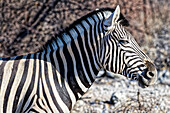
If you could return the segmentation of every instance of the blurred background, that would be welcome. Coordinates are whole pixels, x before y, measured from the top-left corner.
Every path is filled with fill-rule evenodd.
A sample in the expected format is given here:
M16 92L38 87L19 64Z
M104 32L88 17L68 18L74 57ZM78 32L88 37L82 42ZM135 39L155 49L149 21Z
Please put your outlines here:
M126 28L134 37L138 43L141 47L143 51L145 51L155 64L158 70L158 79L157 84L148 88L142 89L137 86L137 82L130 80L125 79L118 76L110 76L100 77L96 80L94 84L84 96L78 102L72 111L72 113L82 112L85 113L93 112L97 113L114 112L162 112L170 112L170 1L168 0L0 0L0 57L5 57L12 56L21 55L38 51L51 37L58 33L67 27L73 22L77 19L94 10L97 8L101 8L108 7L114 8L118 5L120 5L122 14L126 17L130 24L130 26Z

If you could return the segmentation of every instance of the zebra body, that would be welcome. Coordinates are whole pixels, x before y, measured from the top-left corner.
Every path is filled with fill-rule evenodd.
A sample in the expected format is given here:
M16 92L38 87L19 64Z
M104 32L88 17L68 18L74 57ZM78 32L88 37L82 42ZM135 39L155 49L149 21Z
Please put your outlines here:
M119 6L115 10L107 8L95 11L89 14L78 21L77 21L67 29L59 35L58 35L47 44L44 49L38 52L26 55L19 56L0 59L0 113L25 112L55 112L53 113L62 112L66 113L71 110L78 99L85 93L95 80L96 76L101 69L104 69L138 80L141 86L145 87L154 83L156 79L156 75L152 76L147 75L148 70L151 71L155 71L155 67L150 61L148 57L142 52L133 39L129 33L124 29L122 25L126 24L127 21L120 12ZM127 38L131 43L126 44Z

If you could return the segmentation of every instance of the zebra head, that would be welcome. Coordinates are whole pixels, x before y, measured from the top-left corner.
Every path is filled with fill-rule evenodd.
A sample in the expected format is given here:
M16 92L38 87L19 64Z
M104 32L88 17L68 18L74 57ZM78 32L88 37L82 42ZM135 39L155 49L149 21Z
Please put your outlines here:
M105 39L104 37L105 43L105 49L107 53L106 54L104 62L104 68L109 71L119 74L121 74L127 77L137 80L140 86L144 88L155 83L157 78L157 71L155 67L155 66L150 59L140 48L132 36L123 26L128 25L128 22L123 16L120 12L120 8L121 7L117 6L114 12L107 15L103 23L104 33Z

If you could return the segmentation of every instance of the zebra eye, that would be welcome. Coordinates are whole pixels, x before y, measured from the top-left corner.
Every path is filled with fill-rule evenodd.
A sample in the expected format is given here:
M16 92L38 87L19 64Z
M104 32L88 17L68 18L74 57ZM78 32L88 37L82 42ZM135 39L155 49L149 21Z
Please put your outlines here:
M119 43L124 44L128 44L129 42L129 41L125 39L121 39L120 38Z

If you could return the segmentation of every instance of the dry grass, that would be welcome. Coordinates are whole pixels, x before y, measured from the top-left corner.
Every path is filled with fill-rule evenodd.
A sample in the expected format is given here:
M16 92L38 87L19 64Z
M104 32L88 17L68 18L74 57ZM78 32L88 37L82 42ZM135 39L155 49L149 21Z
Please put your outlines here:
M160 99L161 98L156 98L156 97L150 94L151 95L141 95L139 91L138 90L136 97L134 98L132 98L124 103L122 103L119 107L115 108L115 111L114 112L130 113L165 113L165 110L161 107L160 102L161 104Z

